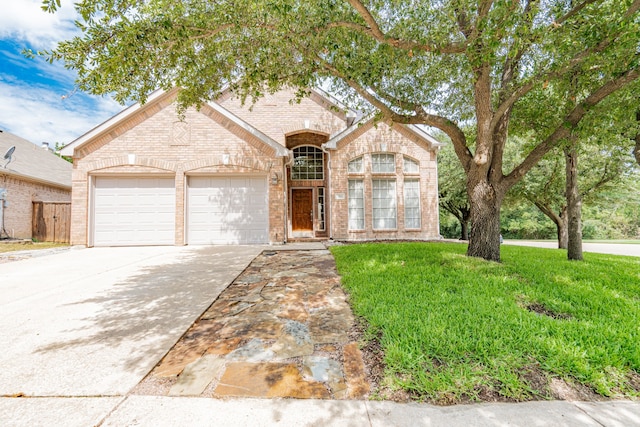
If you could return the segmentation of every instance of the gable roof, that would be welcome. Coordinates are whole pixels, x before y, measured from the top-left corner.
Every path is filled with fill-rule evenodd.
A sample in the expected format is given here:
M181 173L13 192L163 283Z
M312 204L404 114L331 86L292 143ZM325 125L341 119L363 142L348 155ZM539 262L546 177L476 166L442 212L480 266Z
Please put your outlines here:
M63 147L60 151L61 155L72 156L75 149L79 148L91 141L95 138L108 132L144 109L167 96L174 93L179 89L174 89L170 91L166 91L159 89L150 94L145 104L135 103L114 116ZM259 140L275 150L277 156L288 156L288 150L280 144L251 125L238 117L213 100L206 104L218 113L235 125L240 127L243 131L247 132L253 137Z
M71 188L73 165L53 153L34 144L27 140L7 132L0 130L0 165L0 174L5 174L25 178L39 182L69 189ZM2 157L12 145L16 147L12 157L13 160L9 163Z
M376 114L372 113L361 117L343 131L329 139L326 143L322 144L323 149L335 150L339 142L344 139L353 134L367 125L374 124L375 119L374 116ZM438 148L447 145L440 142L427 132L426 130L419 126L411 124L407 125L395 123L394 126L400 126L407 130L418 138L431 148Z
M72 156L75 149L79 148L97 137L106 133L144 109L167 96L176 93L179 89L175 88L170 91L159 89L150 94L145 104L136 103L99 125L65 146L60 151L61 155ZM326 149L336 149L337 143L363 126L374 122L374 113L365 115L361 112L349 109L336 98L320 88L311 88L311 93L323 99L333 107L346 111L354 118L354 122L344 130L336 134L321 146ZM290 156L290 151L285 147L224 107L213 99L205 104L230 122L249 134L250 138L255 138L273 149L278 157ZM406 129L431 148L436 148L445 145L438 141L423 129L415 125L404 125L396 124ZM228 87L222 90L223 97L230 94Z
M61 154L65 156L73 156L74 149L83 146L94 138L112 129L141 110L145 107L153 103L168 93L163 90L157 90L149 95L145 104L136 103L124 109L119 113L102 123L87 132L73 141L65 145L60 151Z
M211 101L206 104L218 113L256 138L260 140L275 150L276 156L283 157L288 156L289 150L270 137L237 116L214 101Z

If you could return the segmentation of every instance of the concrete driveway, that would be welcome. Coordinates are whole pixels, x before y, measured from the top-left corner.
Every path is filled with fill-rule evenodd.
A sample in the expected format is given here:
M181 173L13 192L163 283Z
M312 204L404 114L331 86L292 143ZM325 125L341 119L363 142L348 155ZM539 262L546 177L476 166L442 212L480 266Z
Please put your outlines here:
M196 319L215 299L218 295L264 248L259 246L221 247L146 247L75 249L44 257L0 264L0 340L2 347L0 354L0 425L29 424L29 417L42 411L32 411L34 405L46 409L49 415L56 415L56 399L15 399L20 396L35 397L93 397L97 399L78 399L78 407L71 413L68 405L60 414L64 425L90 425L96 423L152 369ZM71 422L74 417L80 417L77 423Z

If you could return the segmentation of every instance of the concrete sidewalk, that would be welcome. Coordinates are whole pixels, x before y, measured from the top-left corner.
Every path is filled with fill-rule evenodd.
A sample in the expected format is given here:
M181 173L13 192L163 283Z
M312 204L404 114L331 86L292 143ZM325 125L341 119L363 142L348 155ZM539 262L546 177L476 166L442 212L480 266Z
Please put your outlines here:
M49 426L87 427L96 425L105 426L193 427L202 426L347 426L360 427L417 426L500 426L579 427L586 426L627 427L640 425L640 403L625 401L599 402L572 402L562 401L461 405L444 407L425 404L365 401L263 399L238 399L222 400L205 398L141 396L103 398L96 397L76 398L0 398L0 423L4 426L24 427Z

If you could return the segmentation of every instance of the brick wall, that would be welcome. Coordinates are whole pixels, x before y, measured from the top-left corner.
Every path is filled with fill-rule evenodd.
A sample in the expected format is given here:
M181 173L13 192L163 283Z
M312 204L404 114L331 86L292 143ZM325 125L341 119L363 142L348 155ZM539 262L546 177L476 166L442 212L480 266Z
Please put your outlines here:
M331 220L334 239L345 240L394 239L431 239L439 237L437 183L436 153L404 128L397 125L392 127L380 122L377 126L364 125L348 139L339 144L336 151L331 152L332 171L331 176ZM372 216L373 201L371 180L377 177L396 180L396 202L397 228L393 230L374 230ZM348 229L348 181L349 177L364 180L365 230L353 231ZM404 201L403 184L405 177L409 179L419 179L421 199L421 226L419 230L404 228ZM372 153L395 153L396 174L373 174L371 170L371 157ZM419 162L419 173L405 175L403 171L403 155ZM364 172L360 174L348 174L347 169L348 162L363 155Z
M0 188L5 188L7 191L7 206L4 210L4 228L11 237L30 239L32 236L32 229L33 201L67 202L71 200L71 190L46 185L41 183L34 182L8 175L0 174Z
M174 176L176 188L176 226L175 245L184 244L185 215L184 204L187 177L192 174L256 174L269 177L269 238L272 243L284 242L285 238L286 199L284 193L285 159L276 156L273 148L206 105L199 110L187 109L183 121L177 116L173 102L176 92L170 92L142 108L133 116L76 150L73 177L73 198L71 240L73 244L88 244L88 230L91 176L139 174ZM333 237L339 239L433 238L438 236L437 186L435 152L402 126L362 126L331 152L331 181L326 200L330 209L328 221ZM224 107L282 145L295 145L296 138L315 134L319 143L345 129L345 114L336 111L330 104L315 94L298 104L290 102L294 95L288 90L263 98L250 108L228 94L219 101ZM359 232L348 231L347 218L347 162L354 157L375 152L397 152L398 230L384 232L373 230L371 219L371 166L362 178L367 180L366 230ZM420 161L420 173L422 226L420 230L404 230L402 157L400 153ZM272 184L270 177L279 174L278 182ZM335 193L344 193L345 199L338 200Z
M274 149L220 116L212 109L205 105L199 112L192 108L186 111L184 120L180 120L172 103L173 98L169 95L143 110L111 131L77 150L74 163L72 219L71 238L72 244L89 244L90 192L91 176L142 174L147 175L165 175L174 177L176 188L176 226L175 245L185 244L185 215L184 208L186 177L192 174L241 174L246 173L270 176L275 172L282 174L283 159L276 157ZM284 201L282 180L276 185L269 185L270 227L269 234L272 242L284 242Z
M240 100L230 97L220 102L223 106L267 135L281 144L285 146L285 138L289 135L297 134L304 131L308 131L332 136L346 128L346 115L342 112L336 111L336 107L314 93L310 98L303 99L300 103L292 102L295 96L293 91L284 90L260 99L255 104L242 106Z

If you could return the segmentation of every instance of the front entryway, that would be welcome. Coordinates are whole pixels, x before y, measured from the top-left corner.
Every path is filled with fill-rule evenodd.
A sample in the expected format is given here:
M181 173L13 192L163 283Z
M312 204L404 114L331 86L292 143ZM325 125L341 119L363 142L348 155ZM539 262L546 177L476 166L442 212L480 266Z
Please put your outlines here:
M309 188L310 189L292 189L292 229L294 232L309 231L309 232L313 231L313 190Z
M327 140L327 136L307 131L287 136L286 147L292 150L293 160L287 168L287 179L289 220L287 226L289 239L319 239L328 237L327 211L326 200L328 182L327 175L327 154L321 149L320 145Z

